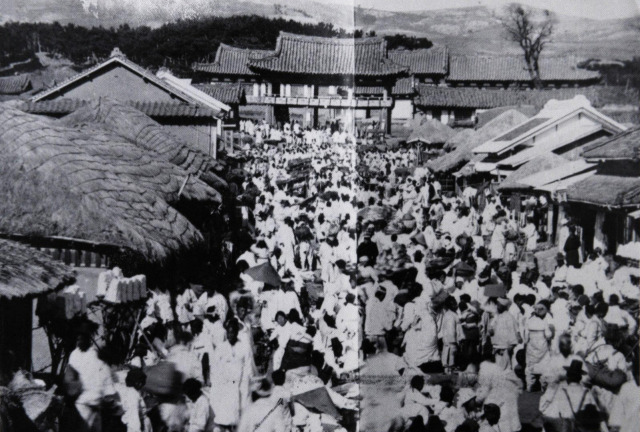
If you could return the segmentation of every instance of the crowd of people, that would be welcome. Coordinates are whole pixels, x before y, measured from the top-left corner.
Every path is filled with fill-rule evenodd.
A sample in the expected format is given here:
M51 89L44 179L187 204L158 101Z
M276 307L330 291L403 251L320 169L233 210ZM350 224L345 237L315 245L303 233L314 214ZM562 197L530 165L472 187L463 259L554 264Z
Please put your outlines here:
M126 432L169 430L195 432L355 431L369 410L375 410L375 394L364 395L359 381L367 374L386 376L402 382L397 411L364 431L515 432L522 430L638 432L639 395L637 341L638 269L607 260L599 249L583 257L575 228L568 220L562 229L555 270L542 275L535 254L544 227L532 217L521 218L503 204L504 198L488 189L465 188L460 194L446 193L427 168L415 167L416 155L411 150L359 152L355 137L340 128L304 129L296 122L277 128L243 122L242 132L253 137L245 175L235 187L255 215L255 234L250 245L236 245L232 269L238 280L232 287L210 284L201 289L186 283L172 291L161 287L152 292L141 327L141 341L125 371L115 378L90 344L91 328L81 329L77 347L69 362L75 405L88 430L96 430L106 401L118 400ZM155 388L155 399L145 394Z

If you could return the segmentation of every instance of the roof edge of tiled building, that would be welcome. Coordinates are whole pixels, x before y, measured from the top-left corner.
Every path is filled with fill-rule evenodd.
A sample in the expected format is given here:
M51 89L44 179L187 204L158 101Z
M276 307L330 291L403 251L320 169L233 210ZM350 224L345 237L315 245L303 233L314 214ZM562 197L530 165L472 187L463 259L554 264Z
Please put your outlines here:
M476 56L457 54L449 54L449 70L446 79L449 82L532 82L531 77L522 56L513 55L491 56ZM588 81L594 81L600 79L600 74L595 71L591 71L577 67L578 59L568 58L548 57L542 56L540 60L540 73L542 81L569 81L573 82Z
M195 71L219 75L256 76L262 73L283 73L307 75L354 75L376 77L407 74L440 76L449 84L465 84L477 82L509 82L530 84L532 80L521 55L469 55L453 53L445 45L413 50L400 49L388 50L386 40L382 37L346 38L303 35L280 31L274 50L242 48L220 43L213 63L197 63L192 66ZM598 72L579 68L577 59L543 56L540 60L541 78L543 82L555 82L585 84L598 82L601 77Z
M221 43L216 52L214 62L210 63L195 63L192 68L198 72L202 72L225 75L257 75L255 71L251 70L248 66L249 60L254 57L259 58L273 53L272 50L245 48L236 47L227 44Z
M399 75L408 72L408 67L394 63L388 56L386 41L382 38L377 37L355 38L341 38L299 35L285 32L281 32L278 38L275 51L271 54L264 57L251 59L249 66L253 69L270 73L284 73L308 75L349 75L377 77Z
M215 113L212 109L190 104L179 102L128 101L126 103L136 109L151 117L188 117L195 118L214 117ZM90 101L72 98L60 98L60 99L37 101L25 101L20 107L20 109L30 114L51 115L64 115L69 114L84 106L88 105Z
M195 84L194 87L210 96L227 104L238 104L242 103L245 92L244 86L240 83L217 82L215 83L211 83Z
M406 49L399 49L389 50L388 55L391 60L397 63L408 67L411 73L418 75L446 75L448 71L449 55L449 49L445 46L432 46L434 47L410 50Z
M456 88L426 85L421 84L416 87L418 95L414 99L416 105L426 107L484 109L494 108L502 106L525 105L543 106L550 99L570 99L577 95L583 94L595 107L600 106L600 92L604 91L605 87L574 88L560 89L546 89L542 90L530 89L519 90L515 89L491 89L465 88Z
M0 77L0 95L18 95L27 91L28 91L31 85L31 80L29 74L22 74L20 75L11 76L5 77Z

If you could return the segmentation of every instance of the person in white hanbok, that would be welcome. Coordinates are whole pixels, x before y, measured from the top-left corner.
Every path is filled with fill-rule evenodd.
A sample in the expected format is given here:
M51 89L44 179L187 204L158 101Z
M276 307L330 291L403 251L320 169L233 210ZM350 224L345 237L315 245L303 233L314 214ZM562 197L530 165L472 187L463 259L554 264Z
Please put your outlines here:
M501 259L505 257L506 238L506 234L508 229L508 224L505 217L499 217L496 221L496 225L491 236L490 249L490 257L493 259Z
M215 350L215 354L211 369L211 384L210 397L211 405L215 414L215 423L226 428L234 428L238 423L242 411L247 405L249 398L249 383L253 374L251 352L247 350L246 345L239 343L238 338L239 324L236 319L232 319L225 324L227 338Z

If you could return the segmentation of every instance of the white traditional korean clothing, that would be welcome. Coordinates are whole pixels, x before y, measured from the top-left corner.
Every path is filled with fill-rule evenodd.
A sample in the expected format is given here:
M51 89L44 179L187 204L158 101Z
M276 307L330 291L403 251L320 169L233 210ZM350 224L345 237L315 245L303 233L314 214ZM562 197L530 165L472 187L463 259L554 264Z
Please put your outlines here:
M237 425L242 411L248 402L249 398L249 383L252 373L250 353L242 343L238 342L233 346L227 341L225 341L216 348L213 364L211 368L211 380L210 400L215 416L216 424L228 426Z
M518 396L522 390L522 383L512 370L508 368L504 369L494 363L488 362L483 362L480 366L478 377L477 399L485 404L492 403L500 406L501 414L499 424L500 431L505 432L515 432L521 429L518 410Z

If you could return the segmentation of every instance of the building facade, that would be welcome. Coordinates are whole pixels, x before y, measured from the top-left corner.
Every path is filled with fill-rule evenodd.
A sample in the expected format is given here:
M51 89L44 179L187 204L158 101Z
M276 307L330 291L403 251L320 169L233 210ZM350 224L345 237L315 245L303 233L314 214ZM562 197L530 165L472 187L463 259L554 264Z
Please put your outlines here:
M450 53L446 47L411 50L388 50L383 38L342 39L299 35L282 32L273 50L244 49L221 44L212 63L194 64L195 79L204 88L211 86L211 92L221 92L223 87L243 88L245 100L237 110L240 117L266 120L270 122L299 120L303 125L321 125L330 120L340 119L346 123L367 119L377 120L389 130L392 122L402 122L412 118L416 111L422 111L429 117L454 126L472 126L479 110L515 104L532 99L545 101L565 95L570 99L578 92L599 82L599 73L578 68L566 59L545 59L540 62L544 90L536 90L521 58L516 56L488 57L463 56Z
M218 138L222 131L222 122L231 108L203 93L183 80L179 80L167 73L157 76L129 60L116 48L109 59L49 89L42 91L28 100L23 108L26 112L54 117L62 117L91 102L100 98L108 98L129 104L141 111L159 123L179 139L215 157Z
M305 126L317 126L329 121L341 120L344 124L351 124L355 119L376 118L389 129L393 104L392 91L399 78L408 76L409 68L396 63L389 58L385 40L380 38L344 39L296 35L282 32L273 51L257 50L247 50L221 45L212 64L195 64L196 76L205 82L234 84L241 83L245 90L246 105L248 109L240 110L240 115L246 117L261 117L268 121L277 122L296 120Z

